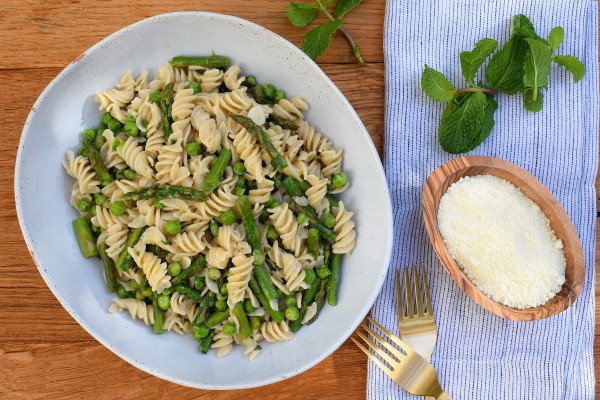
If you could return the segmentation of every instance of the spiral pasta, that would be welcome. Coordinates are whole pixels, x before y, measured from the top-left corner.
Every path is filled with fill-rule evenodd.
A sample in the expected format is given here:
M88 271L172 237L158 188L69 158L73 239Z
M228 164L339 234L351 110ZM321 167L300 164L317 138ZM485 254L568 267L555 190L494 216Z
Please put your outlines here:
M278 242L275 241L273 246L269 254L269 256L278 267L283 271L283 275L286 282L285 285L289 292L296 291L299 287L304 285L304 279L306 275L305 271L302 269L300 264L294 256L280 249Z
M273 225L281 237L282 243L285 248L291 251L297 256L301 253L303 246L302 238L303 240L305 236L304 229L300 229L294 216L287 203L284 203L277 207L268 210L271 214L269 217Z
M178 292L174 292L171 296L170 306L172 311L177 314L181 315L185 317L190 321L193 321L196 311L195 301Z
M100 191L99 187L100 183L87 158L82 156L77 156L75 159L73 152L69 151L68 150L67 155L68 162L63 161L63 166L69 175L77 180L79 192L82 194L89 194L96 193Z
M230 309L232 309L236 304L244 299L246 289L248 288L248 284L253 270L254 257L247 257L241 254L237 254L231 261L235 267L230 268L230 275L228 278L227 288L229 296L227 302Z
M144 243L141 240L136 246L128 248L129 253L135 262L142 270L146 276L149 284L153 290L160 294L167 288L171 287L170 277L167 273L167 264L161 261L158 257L151 253L145 251L146 247Z
M224 324L220 324L215 327L216 335L214 336L213 343L210 348L216 349L216 353L217 357L221 357L225 356L231 352L232 348L233 340L233 336L226 334L223 330Z
M230 91L234 91L240 88L241 84L244 82L245 78L240 76L241 72L241 68L237 65L232 65L224 74L223 78L225 85Z
M329 183L329 179L320 179L316 176L311 174L306 177L307 182L311 184L311 188L308 189L305 194L310 205L315 209L319 208L324 199L327 192L327 186Z
M153 310L152 306L147 304L141 300L130 298L123 299L115 298L112 303L109 307L108 311L111 313L115 313L120 312L124 310L128 311L132 319L139 319L143 321L146 325L150 325L154 323Z
M353 213L346 210L342 201L340 201L338 208L335 214L335 225L333 229L336 234L336 240L332 247L333 253L342 254L351 252L355 245L355 241L356 233L354 229L355 223L351 219Z
M283 341L287 341L291 340L294 336L293 332L289 328L289 327L285 320L278 324L274 321L266 321L261 324L260 329L262 335L266 341L271 342Z
M201 81L201 90L205 93L209 93L216 92L218 88L223 82L223 72L218 69L209 69L202 74Z
M116 119L123 123L127 122L127 116L122 109L134 98L135 94L134 88L136 87L131 72L128 72L123 75L119 83L115 89L97 92L95 98L96 102L100 104L99 109L108 111Z

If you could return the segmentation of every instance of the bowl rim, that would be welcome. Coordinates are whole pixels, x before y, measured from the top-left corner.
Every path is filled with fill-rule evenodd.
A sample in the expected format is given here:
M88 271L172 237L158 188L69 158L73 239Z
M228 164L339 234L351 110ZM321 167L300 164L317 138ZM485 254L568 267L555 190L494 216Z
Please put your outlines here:
M77 322L86 331L96 340L119 357L135 367L159 378L188 387L211 390L224 390L253 388L267 385L288 379L304 372L313 367L335 352L350 336L370 311L382 288L390 264L393 240L392 204L383 164L370 135L354 108L340 90L322 70L319 66L296 46L285 38L253 22L227 14L199 11L181 11L155 15L141 20L117 30L91 46L65 67L44 89L37 98L30 110L21 133L15 161L14 182L14 195L18 221L28 250L40 274L48 287L62 306ZM383 258L385 267L376 281L375 288L367 299L363 308L357 312L355 320L349 327L330 347L311 362L284 375L275 375L263 379L253 384L200 384L173 376L169 376L141 363L115 347L111 343L96 336L92 327L64 301L58 290L50 281L35 253L32 239L26 227L22 199L20 195L21 181L21 165L24 161L24 149L25 137L40 105L45 99L47 93L90 52L138 27L164 19L176 19L182 17L196 17L221 19L222 23L233 22L264 33L299 55L319 73L323 76L329 87L337 93L353 116L361 129L361 134L367 138L368 149L378 161L376 167L384 183L383 187L387 203L386 211L389 217L385 228L387 235L386 251Z
M580 295L585 281L585 262L582 245L573 223L561 204L545 185L529 172L515 164L502 159L487 156L470 155L455 158L439 166L431 172L423 186L422 195L422 213L429 239L441 264L457 285L462 290L475 302L485 309L496 315L507 319L519 321L530 321L544 319L558 314L572 306ZM553 229L558 238L565 243L569 242L573 259L571 268L573 276L571 286L567 286L567 279L557 294L541 305L524 309L509 307L492 299L480 290L465 273L450 254L443 240L437 224L437 213L439 205L439 201L451 184L446 185L448 181L453 180L452 184L464 176L491 175L507 180L506 178L498 176L494 170L486 170L481 173L466 174L456 178L460 172L472 168L491 168L504 171L517 179L527 183L527 187L534 190L548 202L548 207L554 211L559 218L555 225L559 223L563 226L566 232L566 237L561 236ZM445 175L442 186L446 186L442 194L437 199L434 190L433 181L440 172ZM518 183L508 181L520 189L525 196L538 205L548 220L552 221L542 206L528 195ZM566 275L568 273L569 257L566 253L567 263ZM566 288L568 291L565 296L561 294ZM557 303L559 296L565 300ZM434 239L439 245L435 246Z

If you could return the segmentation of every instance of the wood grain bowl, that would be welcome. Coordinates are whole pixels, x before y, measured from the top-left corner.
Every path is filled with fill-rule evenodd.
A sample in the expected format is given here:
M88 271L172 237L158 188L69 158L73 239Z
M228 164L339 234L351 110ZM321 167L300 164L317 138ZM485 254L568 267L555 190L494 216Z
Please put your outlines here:
M435 251L443 266L460 288L477 303L487 310L503 318L520 321L530 321L546 318L562 312L573 304L582 290L585 273L585 262L581 243L572 222L559 202L544 185L528 172L509 162L491 157L477 156L464 156L452 160L440 166L431 173L425 183L422 198L423 216L428 234ZM566 280L562 288L554 297L544 304L534 308L518 309L509 307L492 300L474 285L450 254L443 241L439 230L437 218L440 200L448 188L462 177L487 174L493 175L510 182L519 188L528 197L539 206L548 218L557 237L563 241L566 260Z

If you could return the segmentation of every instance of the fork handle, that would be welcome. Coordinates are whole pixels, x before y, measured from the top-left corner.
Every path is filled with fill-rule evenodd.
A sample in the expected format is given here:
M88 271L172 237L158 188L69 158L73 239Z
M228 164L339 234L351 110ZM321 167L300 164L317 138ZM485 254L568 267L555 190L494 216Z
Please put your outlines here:
M437 397L437 399L442 400L452 400L448 395L443 392Z

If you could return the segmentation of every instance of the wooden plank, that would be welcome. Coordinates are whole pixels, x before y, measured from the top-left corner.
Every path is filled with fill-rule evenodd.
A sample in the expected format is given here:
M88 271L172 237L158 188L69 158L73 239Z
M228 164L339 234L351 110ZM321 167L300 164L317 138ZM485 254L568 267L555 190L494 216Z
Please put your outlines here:
M99 2L85 1L60 2L56 1L41 1L4 0L0 5L0 52L4 55L0 59L0 68L61 67L78 56L85 50L113 32L145 18L164 13L180 11L205 11L229 14L250 20L286 38L296 45L301 46L303 34L311 28L294 28L288 21L284 11L288 2L272 0L232 0L225 2L212 0L199 2L190 0L161 2L134 0L125 2L113 0ZM382 45L382 30L385 4L385 0L369 0L359 5L345 17L345 26L363 51L365 62L383 62ZM326 55L318 61L326 63L355 63L348 44L338 32ZM317 23L326 22L325 17L319 17Z

